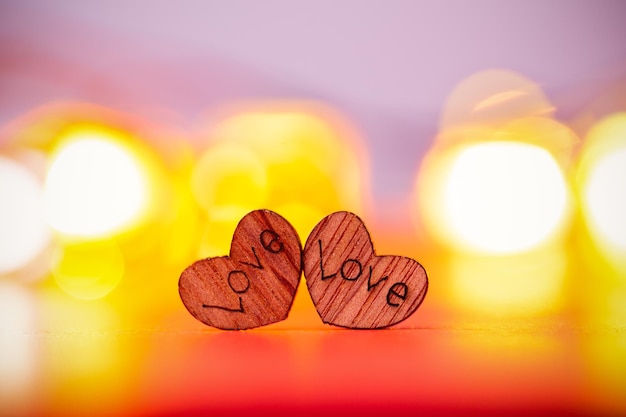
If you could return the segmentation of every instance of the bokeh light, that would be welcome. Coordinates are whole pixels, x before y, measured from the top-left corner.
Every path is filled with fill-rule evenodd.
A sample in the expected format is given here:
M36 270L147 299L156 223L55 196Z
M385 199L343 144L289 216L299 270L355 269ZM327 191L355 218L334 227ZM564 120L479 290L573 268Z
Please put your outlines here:
M548 152L536 146L513 142L488 142L471 146L460 151L454 162L446 185L444 207L446 216L459 241L463 244L482 251L494 253L511 253L525 250L540 243L555 229L565 212L567 198L564 180L559 167Z
M497 126L520 118L549 116L555 109L539 86L525 77L512 71L501 69L490 69L473 74L460 82L449 95L440 119L440 131L455 129L467 126Z
M56 282L63 291L75 298L85 300L97 299L103 297L112 291L119 283L124 273L125 261L118 245L112 239L102 239L94 241L77 241L64 243L54 263L52 273Z
M45 189L46 207L49 222L54 229L65 234L80 236L96 236L109 235L129 225L140 216L145 208L148 191L147 180L138 160L121 141L110 133L94 131L79 131L68 134L53 156L47 176Z
M199 249L200 256L207 257L222 256L229 253L231 243L236 226L241 218L247 214L248 210L242 208L238 209L218 211L212 214L209 218L205 220L203 233L201 237Z
M0 417L123 417L299 415L566 416L626 416L626 113L600 120L617 111L626 112L626 1L358 2L165 2L0 0ZM255 209L273 209L294 226L303 245L318 222L333 211L348 210L363 218L378 255L410 256L426 268L430 285L425 301L409 319L384 331L350 331L322 322L302 276L286 320L251 331L220 331L195 320L183 305L177 286L181 273L199 258L228 255L238 221ZM399 270L376 288L369 281L363 310L403 273ZM260 279L279 286L270 257ZM346 281L345 292L334 294L338 304L357 288ZM253 300L246 297L244 315Z
M557 249L541 253L533 253L520 255L499 257L487 256L457 256L450 260L451 295L457 304L479 312L501 315L532 315L556 310L562 303L564 298L563 289L567 264L567 257L564 250Z
M531 143L518 141L504 141L496 139L511 137L492 132L486 134L483 142L471 141L467 143L433 150L424 161L416 182L418 214L431 235L446 246L468 252L499 254L511 254L529 251L551 242L563 233L570 217L571 206L570 191L561 167L550 152Z
M200 249L200 256L214 256L227 253L236 224L247 212L260 208L271 209L288 218L303 239L326 213L344 209L361 212L364 206L366 173L363 151L345 125L327 111L295 104L280 103L259 106L251 110L240 110L225 117L210 129L208 142L193 172L191 184L194 196L206 215L206 226Z
M31 415L35 406L33 402L33 394L37 384L39 360L38 361L39 348L37 340L29 336L38 329L38 312L36 298L28 289L17 284L5 281L0 281L0 347L1 351L0 360L0 415Z
M192 190L196 199L206 212L212 213L233 210L240 208L260 207L265 203L267 196L267 175L266 168L262 160L253 152L244 146L236 144L224 143L208 149L197 163L192 179Z
M132 403L128 385L122 381L132 380L128 371L132 366L131 362L140 361L141 356L135 356L139 347L134 337L127 341L120 330L131 323L108 299L92 300L88 302L72 298L55 289L48 289L40 295L40 304L47 314L41 318L41 328L59 337L45 338L39 340L42 376L54 375L54 383L47 386L46 390L49 394L38 402L40 409L48 410L71 405L71 409L62 414L70 416L89 415L102 415L109 412L118 415L130 415L125 412ZM104 413L94 408L95 403L110 411Z
M626 178L626 147L607 155L597 161L597 165L590 174L587 185L585 199L587 203L590 217L597 228L597 232L603 235L607 241L626 251L626 222L623 217L626 212L626 184L618 184Z
M0 274L11 272L25 266L45 248L49 241L50 235L48 226L46 222L42 205L43 199L42 184L36 176L20 164L0 155Z
M464 311L497 316L535 316L565 308L566 274L569 265L565 247L572 220L572 201L568 173L574 151L580 140L570 128L552 117L554 107L537 84L513 71L487 70L473 75L462 81L450 94L440 120L440 129L431 148L424 157L416 178L414 223L448 254L444 276L449 280L444 286L445 299Z
M52 282L67 295L80 300L104 298L123 311L129 320L137 320L139 316L156 310L163 314L180 306L175 292L171 292L170 278L178 275L196 256L203 225L199 223L200 209L192 194L190 179L195 158L189 136L178 128L155 124L130 114L83 102L60 102L46 104L27 113L1 131L2 151L35 173L42 183L42 197L38 205L43 214L44 224L52 236L50 243L29 264L10 274L9 278L32 282L37 278L51 278L42 282L42 286ZM148 290L153 296L133 299L133 295Z
M611 256L617 255L616 259L626 254L626 220L624 216L626 212L626 113L614 115L605 119L594 126L587 136L585 146L581 153L581 159L578 172L582 211L591 235L597 245Z
M432 147L425 157L418 173L416 184L416 224L426 229L432 237L449 247L466 252L503 255L527 252L555 242L565 231L571 217L570 189L564 172L568 166L578 139L570 129L550 117L554 107L535 83L514 72L502 70L489 70L477 73L462 81L450 94L440 120L440 130Z

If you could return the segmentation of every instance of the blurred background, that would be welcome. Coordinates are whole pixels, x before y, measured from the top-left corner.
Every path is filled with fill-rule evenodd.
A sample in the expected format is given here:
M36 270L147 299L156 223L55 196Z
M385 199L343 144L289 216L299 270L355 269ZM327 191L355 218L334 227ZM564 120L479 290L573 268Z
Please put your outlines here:
M285 1L76 1L0 1L0 415L102 415L319 414L534 415L626 415L626 142L626 3L619 1ZM233 229L244 214L260 207L276 211L295 225L303 244L317 221L335 210L351 210L366 221L378 253L411 256L425 266L430 279L429 294L416 314L390 331L335 330L320 321L302 281L288 320L252 332L217 332L194 320L178 298L177 283L183 268L200 258L228 254Z

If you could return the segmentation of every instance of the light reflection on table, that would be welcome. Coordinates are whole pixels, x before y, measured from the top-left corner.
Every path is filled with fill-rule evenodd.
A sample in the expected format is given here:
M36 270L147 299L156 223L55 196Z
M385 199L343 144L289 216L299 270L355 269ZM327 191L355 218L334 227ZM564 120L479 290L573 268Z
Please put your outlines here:
M214 331L196 322L181 308L161 321L140 326L122 322L116 311L105 304L92 303L88 309L78 305L82 317L74 319L72 327L56 328L52 320L68 323L67 316L78 313L51 292L43 300L22 299L22 303L38 303L39 324L27 323L2 337L2 372L12 380L3 382L3 396L2 415L94 415L221 415L268 414L272 415L338 413L346 415L379 415L384 413L440 415L572 415L623 413L626 409L621 393L626 374L620 365L626 352L626 331L614 328L584 328L556 318L527 320L470 318L451 322L437 305L427 304L414 317L393 329L378 331L353 331L323 326L312 309L302 308L293 312L287 321L266 328L243 332ZM15 313L24 306L14 305ZM311 303L305 299L299 305Z

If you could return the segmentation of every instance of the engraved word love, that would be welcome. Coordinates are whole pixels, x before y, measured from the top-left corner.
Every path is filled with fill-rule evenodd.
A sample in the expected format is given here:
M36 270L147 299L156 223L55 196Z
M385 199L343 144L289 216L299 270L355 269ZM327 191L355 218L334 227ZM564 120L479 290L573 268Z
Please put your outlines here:
M286 319L294 299L301 274L301 244L297 234L289 222L277 214L268 210L256 210L243 217L235 229L229 256L204 259L196 262L184 270L179 280L179 292L184 305L193 317L210 326L227 330L248 329L274 323Z
M372 329L388 327L404 320L416 311L426 295L428 282L425 270L417 261L406 257L396 256L376 256L369 233L360 218L350 212L337 212L326 217L318 223L307 239L304 250L304 273L309 291L318 313L325 323L350 328Z

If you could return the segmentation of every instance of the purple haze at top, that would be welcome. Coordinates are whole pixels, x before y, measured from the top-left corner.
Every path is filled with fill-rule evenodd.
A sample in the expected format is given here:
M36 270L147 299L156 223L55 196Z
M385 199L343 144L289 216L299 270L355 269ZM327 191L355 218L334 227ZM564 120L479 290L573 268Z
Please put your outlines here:
M374 193L378 196L400 195L409 192L417 165L436 131L437 119L446 97L460 80L482 69L501 68L516 71L540 84L550 95L605 83L626 75L626 1L368 1L364 0L320 1L238 1L68 0L56 2L13 0L0 5L0 40L23 41L63 60L82 64L84 73L98 73L100 82L117 87L124 98L109 102L118 106L141 100L178 112L191 120L213 103L238 98L310 98L330 103L348 116L365 137L372 159ZM75 98L92 97L69 80L65 89L57 82L49 94ZM0 82L16 76L4 64L0 70ZM2 121L12 110L6 100L0 106ZM145 69L156 67L160 67L151 74ZM211 74L212 82L207 82L205 74ZM568 103L573 108L583 103ZM40 101L46 98L38 91Z

